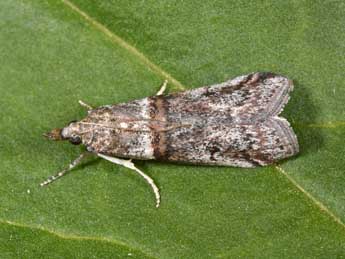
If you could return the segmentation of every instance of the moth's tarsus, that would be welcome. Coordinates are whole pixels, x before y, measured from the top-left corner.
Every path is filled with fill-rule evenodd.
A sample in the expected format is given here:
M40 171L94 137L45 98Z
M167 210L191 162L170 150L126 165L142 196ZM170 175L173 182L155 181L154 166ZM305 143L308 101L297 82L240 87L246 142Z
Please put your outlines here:
M86 152L84 153L83 153L76 159L72 162L70 164L67 168L61 171L55 175L53 175L49 177L43 182L39 185L42 187L47 185L62 177L63 176L78 165L87 154Z
M93 110L93 107L88 104L87 104L81 100L78 101L78 102L81 106L86 108L88 110Z
M167 84L168 84L168 80L166 79L161 86L160 89L156 94L157 95L163 95L164 91L165 92Z

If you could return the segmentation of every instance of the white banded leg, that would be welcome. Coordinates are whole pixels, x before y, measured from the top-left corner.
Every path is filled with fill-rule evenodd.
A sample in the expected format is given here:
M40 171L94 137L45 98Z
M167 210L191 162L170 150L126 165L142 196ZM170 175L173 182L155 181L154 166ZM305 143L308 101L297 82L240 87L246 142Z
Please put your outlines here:
M157 187L152 178L151 178L136 167L131 160L132 159L129 160L121 159L104 155L102 154L97 154L98 156L111 162L126 167L135 171L143 177L151 187L155 195L156 199L156 207L158 208L160 204L160 196L158 187Z
M51 183L59 178L61 178L63 176L78 165L87 154L88 153L82 153L79 157L72 162L71 163L67 168L61 171L55 175L51 176L46 180L40 184L41 187L45 186Z
M160 89L156 94L157 95L161 95L165 92L167 84L168 84L168 80L165 80L161 86Z
M88 110L93 110L93 107L87 104L81 100L78 101L78 102L81 106L86 108Z

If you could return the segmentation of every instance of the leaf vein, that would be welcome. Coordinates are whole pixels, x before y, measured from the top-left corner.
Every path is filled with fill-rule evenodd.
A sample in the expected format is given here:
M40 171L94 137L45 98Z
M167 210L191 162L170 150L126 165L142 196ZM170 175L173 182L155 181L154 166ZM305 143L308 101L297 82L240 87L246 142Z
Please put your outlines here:
M136 251L137 251L148 257L148 258L157 259L157 258L153 256L148 254L144 251L137 248L134 248L125 243L121 241L104 237L90 236L83 236L72 234L67 234L52 230L39 226L35 226L11 221L2 219L0 219L0 224L4 224L11 225L16 227L25 228L29 228L29 229L42 231L55 236L61 239L72 240L91 241L104 242L112 244L112 245L121 246L129 250Z
M330 122L318 123L308 123L310 124L297 123L298 126L314 128L336 128L340 127L345 126L345 122L343 121L328 121Z
M151 61L141 52L136 48L117 35L112 31L111 31L105 26L90 16L68 0L62 0L63 3L81 16L92 25L97 29L103 33L112 40L112 41L125 49L135 56L143 63L147 66L154 72L160 76L167 80L180 90L187 88L184 86L167 72Z
M276 170L284 176L301 192L317 206L320 210L324 212L329 216L345 230L345 225L338 216L337 216L328 208L320 201L316 198L309 192L306 190L292 177L281 167L279 165L275 165Z

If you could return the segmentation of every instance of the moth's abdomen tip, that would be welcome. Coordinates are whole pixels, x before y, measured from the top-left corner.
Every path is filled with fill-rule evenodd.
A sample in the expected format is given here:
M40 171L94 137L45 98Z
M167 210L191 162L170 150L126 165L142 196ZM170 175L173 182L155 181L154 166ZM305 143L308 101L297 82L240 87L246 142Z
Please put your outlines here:
M278 160L290 157L295 155L299 153L299 145L298 141L297 136L294 131L290 124L285 118L277 117L271 121L273 126L276 130L277 132L277 136L280 140L280 144L276 147L277 152L273 155L277 158L274 160ZM283 152L279 151L282 150Z

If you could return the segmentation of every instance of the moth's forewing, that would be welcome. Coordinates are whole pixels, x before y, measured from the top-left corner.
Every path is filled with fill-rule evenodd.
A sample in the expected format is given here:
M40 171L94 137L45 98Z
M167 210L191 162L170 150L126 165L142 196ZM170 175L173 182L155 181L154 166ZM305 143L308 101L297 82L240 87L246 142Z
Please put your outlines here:
M91 112L86 121L96 121L100 126L95 126L93 140L89 145L96 152L112 156L128 157L140 159L154 159L186 163L224 165L246 167L269 164L298 153L298 145L296 136L286 120L277 116L288 101L289 93L293 88L291 81L282 76L269 73L254 73L219 84L164 96L155 96L117 105L101 107Z
M230 80L221 84L199 88L174 95L165 97L163 107L166 120L170 122L183 124L190 123L194 126L190 128L182 128L162 134L165 141L155 149L161 150L159 159L200 164L211 164L250 167L269 164L298 153L298 144L296 136L286 120L276 116L281 112L289 97L289 93L293 88L292 82L283 76L267 73L255 73Z

